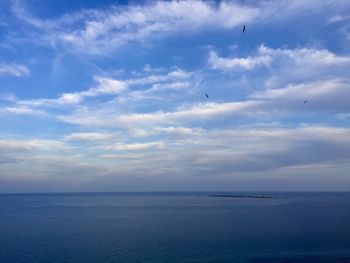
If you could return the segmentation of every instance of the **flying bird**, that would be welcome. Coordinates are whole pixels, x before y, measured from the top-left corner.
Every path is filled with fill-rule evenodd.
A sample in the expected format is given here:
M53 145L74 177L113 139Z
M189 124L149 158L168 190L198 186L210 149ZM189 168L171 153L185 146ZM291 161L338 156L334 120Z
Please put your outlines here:
M243 31L243 34L246 30L246 25L243 25L242 33Z
M205 94L208 99L209 97L207 93L206 92Z
M308 100L306 100L305 99L304 104L308 102Z

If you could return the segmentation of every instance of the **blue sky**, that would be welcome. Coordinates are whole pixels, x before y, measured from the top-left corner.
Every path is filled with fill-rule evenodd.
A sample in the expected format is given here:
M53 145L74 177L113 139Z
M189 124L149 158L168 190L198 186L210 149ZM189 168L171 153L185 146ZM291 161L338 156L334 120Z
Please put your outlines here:
M350 190L350 2L345 0L195 1L75 1L1 0L0 6L0 192L118 191L207 190ZM242 33L243 24L248 28Z

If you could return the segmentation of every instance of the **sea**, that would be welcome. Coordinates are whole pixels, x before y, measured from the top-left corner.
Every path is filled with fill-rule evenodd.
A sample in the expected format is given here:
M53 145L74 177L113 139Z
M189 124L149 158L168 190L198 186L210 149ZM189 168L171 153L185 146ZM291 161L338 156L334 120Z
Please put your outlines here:
M68 193L46 194L0 194L0 262L163 262L303 262L307 263L320 262L350 262L350 192L291 192L251 193L193 192L139 193ZM251 198L269 196L275 198ZM239 197L229 197L235 194Z

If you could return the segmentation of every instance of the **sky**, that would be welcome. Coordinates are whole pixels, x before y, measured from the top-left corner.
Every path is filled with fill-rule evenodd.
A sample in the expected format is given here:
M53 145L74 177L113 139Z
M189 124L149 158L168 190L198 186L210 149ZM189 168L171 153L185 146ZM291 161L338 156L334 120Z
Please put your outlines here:
M72 1L50 0L0 0L0 193L25 192L156 191L350 191L350 4L348 0L313 0L161 1L134 1L82 0Z

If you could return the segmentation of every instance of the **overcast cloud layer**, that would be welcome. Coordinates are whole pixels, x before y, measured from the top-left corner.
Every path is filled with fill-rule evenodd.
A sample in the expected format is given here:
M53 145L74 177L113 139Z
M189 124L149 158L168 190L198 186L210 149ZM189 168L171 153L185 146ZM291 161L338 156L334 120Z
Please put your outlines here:
M350 2L345 0L305 1L298 0L278 1L150 1L125 4L76 1L72 3L65 2L55 5L48 1L35 2L28 0L8 0L0 3L3 12L0 17L0 192L114 191L211 190L350 190L350 16ZM242 25L247 26L247 32L242 32Z

